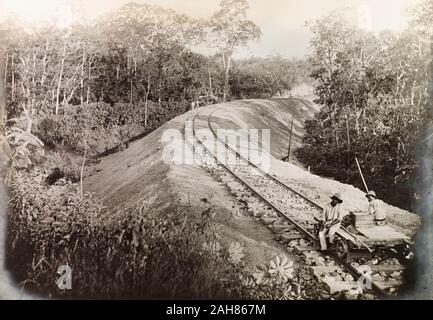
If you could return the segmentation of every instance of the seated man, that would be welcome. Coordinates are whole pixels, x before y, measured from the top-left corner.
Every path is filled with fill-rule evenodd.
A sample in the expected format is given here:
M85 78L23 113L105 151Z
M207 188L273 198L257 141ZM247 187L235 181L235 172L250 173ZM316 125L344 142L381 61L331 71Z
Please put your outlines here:
M386 213L377 197L375 192L373 191L369 191L366 196L369 202L368 213L374 215L375 222L377 226L381 226L386 225Z
M341 195L338 192L331 197L331 201L324 209L321 223L323 228L319 233L319 238L322 251L323 250L327 250L326 236L329 235L329 243L332 245L334 242L335 234L341 226L341 222L344 216L343 209L341 205L343 202Z

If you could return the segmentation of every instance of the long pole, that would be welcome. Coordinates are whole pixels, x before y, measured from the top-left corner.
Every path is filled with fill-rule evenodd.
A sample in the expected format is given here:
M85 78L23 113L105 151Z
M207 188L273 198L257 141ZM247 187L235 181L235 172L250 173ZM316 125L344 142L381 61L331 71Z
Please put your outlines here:
M290 131L289 143L288 152L288 156L287 158L289 163L290 161L291 146L292 142L292 136L294 120L294 115L292 112L292 117Z
M357 158L355 158L360 174L365 187L367 194L369 191L363 175L362 171Z

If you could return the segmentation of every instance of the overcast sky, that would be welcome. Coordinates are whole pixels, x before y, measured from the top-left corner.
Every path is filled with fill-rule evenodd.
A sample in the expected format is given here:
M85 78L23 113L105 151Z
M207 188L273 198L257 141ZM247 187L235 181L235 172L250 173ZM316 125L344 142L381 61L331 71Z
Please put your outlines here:
M250 5L249 18L260 26L263 34L262 39L257 43L250 44L248 48L241 50L237 56L257 55L262 56L278 53L287 57L300 57L308 53L311 34L305 26L305 21L315 19L337 8L352 7L351 19L367 22L366 27L375 32L387 29L398 31L403 29L407 23L407 9L421 0L249 0ZM0 0L2 4L1 10L7 9L17 12L25 18L36 20L46 16L50 10L69 1L67 0ZM154 4L172 8L179 12L195 17L208 17L217 9L219 0L136 0L135 2ZM68 0L76 3L81 3L80 8L87 17L94 18L101 14L133 1L129 0Z

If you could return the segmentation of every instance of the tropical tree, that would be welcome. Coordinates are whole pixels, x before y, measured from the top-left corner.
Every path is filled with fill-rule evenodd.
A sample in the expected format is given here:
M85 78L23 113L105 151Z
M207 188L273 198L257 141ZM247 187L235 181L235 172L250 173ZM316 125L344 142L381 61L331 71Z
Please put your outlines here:
M316 102L323 106L313 120L306 122L306 134L303 140L303 145L297 152L300 160L311 167L316 173L336 178L362 187L362 183L353 158L358 158L371 188L384 190L382 196L391 202L404 206L408 204L401 195L409 193L409 187L405 184L416 166L412 147L416 133L419 129L425 116L425 108L427 100L427 59L426 51L420 49L418 39L414 34L415 30L411 28L400 34L385 32L377 36L358 29L347 21L341 13L334 13L320 19L311 25L313 54L311 58L315 83Z
M144 97L146 112L147 116L148 101L152 87L157 91L158 101L161 102L162 86L162 73L164 61L171 52L181 49L195 34L191 29L190 19L186 15L181 15L172 10L160 7L143 4L130 3L124 6L119 10L104 18L100 23L105 29L106 34L110 41L125 49L127 54L127 69L129 73L130 87L130 104L134 104L133 97L133 89L138 85L134 82L141 82L144 86ZM157 79L154 79L150 70L157 70L158 75ZM147 117L146 115L145 126L147 126ZM155 54L159 57L155 60ZM140 66L144 67L140 71Z
M221 0L219 9L211 16L209 23L209 34L210 42L220 51L224 73L224 83L223 100L225 101L229 93L229 75L232 63L233 55L237 49L245 45L250 41L259 39L261 35L260 29L255 23L248 19L247 14L249 5L247 0Z

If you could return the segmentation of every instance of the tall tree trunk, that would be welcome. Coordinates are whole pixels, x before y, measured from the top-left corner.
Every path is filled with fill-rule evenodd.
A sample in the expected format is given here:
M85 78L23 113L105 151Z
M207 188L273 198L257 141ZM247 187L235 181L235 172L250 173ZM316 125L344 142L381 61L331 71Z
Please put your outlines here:
M226 69L224 77L224 82L223 97L223 101L225 102L227 101L228 89L228 69Z
M47 58L49 47L49 42L47 41L46 43L44 55L43 60L43 69L41 77L41 88L43 88L44 82L45 84L46 76Z
M148 116L148 97L150 93L151 83L150 79L150 75L149 74L148 79L147 88L145 98L145 128L147 128Z
M229 78L230 66L232 57L230 54L227 58L225 69L224 80L224 85L223 100L224 102L227 101L227 98L229 90Z
M91 73L93 60L93 56L89 61L88 74L88 78L86 98L86 103L89 104L90 94Z
M348 119L346 116L346 128L347 136L348 150L347 167L347 179L348 177L348 176L350 168L351 149L351 147L350 135Z
M212 80L211 69L209 65L208 67L209 83L210 94L213 95L213 91Z
M339 142L338 136L336 132L335 131L335 136L337 148L338 154L339 164L339 168L341 172L341 156Z
M133 101L133 79L131 76L130 81L130 104L132 107Z
M59 78L56 95L56 102L55 113L57 116L58 112L59 106L59 101L61 85L62 80L63 76L64 69L64 65L66 54L66 39L64 43L64 44L62 60L61 61L61 67L60 71Z
M8 63L9 57L8 52L6 52L5 65L4 79L5 83L4 81L5 85L5 89L7 86L7 81L8 67Z
M12 53L11 60L11 78L12 76L11 83L11 100L14 101L15 101L15 77L14 60L14 53Z
M130 82L130 100L129 102L132 107L133 101L133 78L134 74L133 73L133 69L130 62L131 58L128 56L127 64L129 72Z
M87 151L87 138L85 138L84 141L85 148L84 149L84 154L82 163L80 173L80 196L82 199L83 195L83 176L86 159Z
M163 67L162 63L159 63L158 66L158 82L157 87L158 103L159 107L161 105L162 97L162 85L163 71Z
M223 101L226 101L226 76L227 64L226 57L225 53L223 49L221 49L221 53L223 66L224 74L223 94Z
M84 95L83 97L84 87L84 68L86 59L86 55L84 51L85 50L83 47L83 53L81 69L81 73L80 90L80 102L82 106L84 102Z
M27 96L28 101L27 110L27 119L26 132L31 133L31 132L33 121L34 112L33 105L34 102L30 99L30 89L28 86L27 91Z
M34 53L33 56L33 63L32 78L32 83L34 89L35 82L36 66L36 53Z
M224 71L226 68L226 57L225 53L223 49L221 49L222 60L223 66Z

